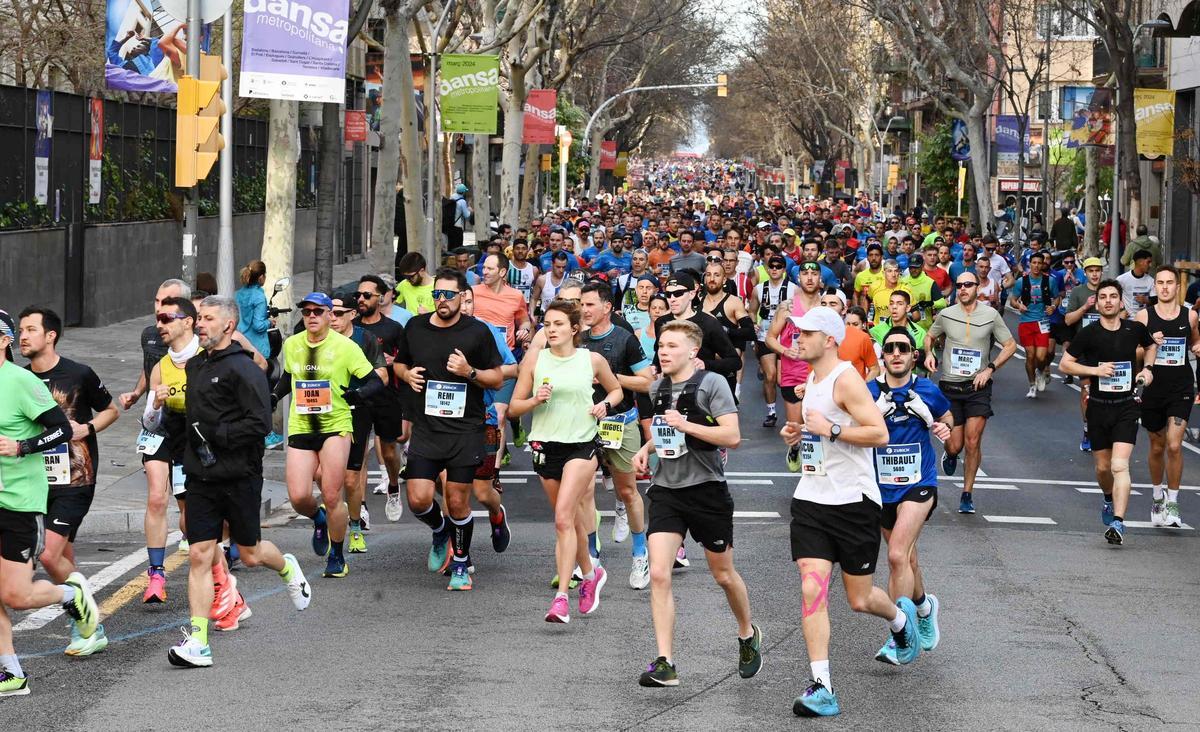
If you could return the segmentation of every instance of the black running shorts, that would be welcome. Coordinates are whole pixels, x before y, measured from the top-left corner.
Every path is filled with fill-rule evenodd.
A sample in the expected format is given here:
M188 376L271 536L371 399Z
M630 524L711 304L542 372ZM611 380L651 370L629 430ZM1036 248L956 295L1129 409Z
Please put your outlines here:
M865 497L860 502L840 505L825 505L793 498L791 502L791 523L790 527L791 549L793 561L805 558L823 559L840 565L846 575L870 575L874 573L881 541L880 527L881 507Z
M1091 396L1088 401L1086 413L1088 434L1093 452L1111 449L1114 443L1119 442L1136 445L1139 419L1141 415L1140 405L1131 397L1117 402L1106 402Z
M907 502L928 503L925 509L927 513L925 520L928 521L937 505L937 486L912 486L894 503L886 503L882 506L881 517L881 527L890 531L894 528L898 513L899 504Z
M193 544L209 540L221 541L224 522L228 522L231 540L241 546L256 546L261 538L260 519L262 502L261 497L263 481L261 477L251 477L233 480L203 481L190 476L187 480L188 499L187 504L187 529L188 541Z
M40 544L40 527L35 513L11 511L0 507L0 558L10 561L24 564L36 560Z
M692 487L673 489L652 485L647 492L647 534L662 533L674 533L686 538L688 533L708 551L719 553L733 547L733 521L734 503L725 482L710 481Z
M51 488L48 495L48 507L44 522L46 529L67 538L74 543L77 532L93 501L95 490L95 485L67 486Z

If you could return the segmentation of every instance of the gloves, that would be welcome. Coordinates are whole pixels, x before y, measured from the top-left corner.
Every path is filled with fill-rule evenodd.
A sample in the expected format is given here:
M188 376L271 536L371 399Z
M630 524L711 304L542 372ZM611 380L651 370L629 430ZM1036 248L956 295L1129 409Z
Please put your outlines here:
M364 400L358 390L347 387L343 389L342 395L344 400L348 405L353 406L364 404Z

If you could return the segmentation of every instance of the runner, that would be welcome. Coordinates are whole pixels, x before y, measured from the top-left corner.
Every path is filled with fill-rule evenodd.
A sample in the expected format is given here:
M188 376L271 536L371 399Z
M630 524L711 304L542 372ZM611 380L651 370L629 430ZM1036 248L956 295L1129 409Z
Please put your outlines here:
M559 582L557 593L545 618L548 623L570 623L568 589L574 566L578 566L583 578L579 591L579 613L589 615L599 607L600 593L608 577L603 567L594 566L586 538L588 530L580 503L594 488L593 476L597 468L597 421L615 412L611 407L623 399L622 387L601 355L576 347L581 335L581 316L578 304L557 300L550 305L542 321L547 346L522 362L510 410L516 417L532 411L533 416L529 437L534 467L555 510L556 564ZM604 400L593 405L593 382L597 380L606 393Z
M729 337L735 349L741 354L746 343L754 338L755 330L754 323L742 302L737 296L725 290L724 286L727 281L724 267L720 261L710 261L705 269L704 276L704 293L701 303L701 310L716 318Z
M769 333L783 304L794 302L798 287L786 279L786 261L784 257L776 255L767 260L767 279L753 288L748 309L758 317L757 339L755 343L755 353L762 376L762 391L767 410L762 426L767 429L777 427L776 400L776 389L779 382L778 368L780 353L769 346ZM788 395L784 394L785 403L790 403Z
M732 390L741 361L728 336L715 317L695 309L698 288L695 279L686 271L672 275L668 280L664 289L671 312L655 323L656 332L667 322L675 320L689 320L697 324L704 334L704 340L697 358L704 364L704 368L724 376L730 384Z
M49 488L46 514L42 521L44 529L44 548L38 558L54 583L63 584L76 570L74 546L77 533L93 501L99 462L99 455L96 435L117 420L119 413L107 389L90 367L58 355L57 348L63 334L62 321L56 313L48 309L31 307L24 310L19 317L19 347L22 356L30 360L27 368L44 383L70 422L71 435L68 442L42 452ZM81 636L75 623L70 623L71 640L65 651L67 655L88 656L103 650L109 644L102 625L98 625L94 634L86 639Z
M868 381L875 379L880 374L880 366L871 337L860 329L847 327L846 335L838 350L839 359L851 363L862 378ZM829 288L820 296L819 305L833 309L844 320L845 295L839 289Z
M726 382L714 374L696 370L694 363L704 335L694 323L677 321L665 325L658 339L663 376L650 387L654 397L654 441L646 443L633 459L638 472L647 470L651 450L659 457L649 495L651 502L649 525L652 571L651 606L658 656L638 680L641 687L678 686L679 680L673 657L675 609L671 577L673 563L689 532L703 546L711 574L723 591L738 627L739 676L750 679L762 668L762 630L753 622L745 583L733 564L733 502L726 484L722 460L716 448L734 449L740 444L737 407Z
M311 599L311 590L295 557L282 554L273 543L261 540L259 512L261 508L263 439L271 429L271 398L266 376L253 362L248 353L231 339L239 316L235 299L211 295L202 302L197 327L201 352L187 362L190 387L186 405L187 436L183 457L190 503L188 596L192 617L181 642L167 651L170 664L182 667L211 667L212 655L208 641L209 611L216 601L214 566L219 566L223 556L217 548L226 522L244 567L266 566L278 572L297 610L305 610ZM217 628L231 631L252 614L238 592L231 623Z
M854 289L858 306L866 309L868 322L875 322L876 318L873 295L875 287L885 279L882 265L883 259L883 248L877 243L867 244L866 251L866 267L857 273L854 280Z
M1013 306L1020 314L1018 332L1020 343L1025 349L1025 370L1030 386L1025 398L1037 398L1038 392L1044 391L1050 380L1049 368L1054 354L1050 349L1050 324L1049 315L1057 305L1059 291L1053 279L1046 272L1046 256L1040 252L1034 252L1029 259L1029 273L1018 278L1012 289Z
M965 514L974 514L973 491L982 456L982 440L987 421L994 413L991 407L993 375L1015 354L1016 344L1000 312L977 300L979 277L970 271L961 273L956 283L958 302L938 313L924 340L926 370L931 376L939 368L935 350L939 340L944 340L941 363L944 371L938 386L951 404L953 427L950 438L944 442L942 469L946 475L953 475L957 467L958 457L965 449L964 483L958 511ZM1001 350L994 360L985 361L995 343L1000 344Z
M534 296L537 300L534 316L539 317L556 297L559 289L566 280L567 265L569 261L569 255L564 252L556 252L551 260L551 268L539 276L534 288Z
M507 274L507 283L520 292L526 305L527 310L531 309L535 283L538 277L538 268L528 260L530 252L528 242L519 240L513 244L510 264Z
M1153 256L1149 250L1139 248L1132 256L1132 262L1131 269L1117 277L1117 282L1121 284L1124 292L1124 298L1123 305L1128 317L1133 318L1143 309L1150 304L1150 298L1154 291L1154 277L1149 271Z
M502 362L491 331L484 322L462 315L462 292L468 289L465 279L456 270L443 268L436 274L433 295L437 305L435 311L415 318L407 325L402 349L394 365L397 376L407 382L414 394L409 395L409 410L414 420L405 482L411 514L431 529L433 539L426 566L432 572L451 570L448 590L472 590L473 584L468 567L474 523L470 507L470 496L477 469L484 458L485 389L500 389L503 383ZM435 481L445 472L443 487L446 516L435 499Z
M872 337L881 347L888 333L894 328L903 328L913 337L914 343L918 345L918 351L917 364L923 364L923 359L920 355L920 347L925 341L926 330L920 325L912 321L909 317L911 296L907 291L898 290L892 293L889 303L888 317L880 318L878 323L868 331Z
M1071 330L1071 340L1080 331L1098 321L1100 316L1095 307L1097 287L1102 278L1105 264L1103 260L1097 257L1085 259L1083 266L1086 278L1084 285L1073 289L1065 306L1064 323ZM1083 428L1083 433L1080 443L1080 451L1091 452L1091 446L1086 417L1088 390L1088 383L1084 380L1080 385L1079 405ZM1067 375L1065 381L1075 378ZM1064 348L1070 344L1064 343Z
M426 272L427 262L419 252L411 251L403 255L396 266L398 283L394 302L402 306L414 315L430 312L434 306L430 293L433 286L432 277Z
M799 290L777 310L767 332L766 346L780 356L779 386L785 404L786 420L792 422L802 420L800 405L808 378L809 364L800 357L799 334L795 322L808 311L819 306L820 289L821 283L819 268L816 263L808 262L801 266ZM800 446L796 444L789 447L786 458L788 469L792 472L800 471Z
M1124 522L1131 486L1129 461L1136 439L1141 412L1139 400L1141 388L1151 386L1154 376L1151 368L1143 367L1135 374L1140 349L1144 349L1143 359L1146 364L1155 364L1158 345L1143 323L1122 318L1123 292L1120 283L1111 279L1100 282L1097 289L1096 308L1100 315L1099 323L1082 329L1060 361L1059 369L1065 374L1089 377L1090 389L1087 411L1087 421L1098 483L1104 495L1101 516L1106 528L1104 535L1109 544L1123 544L1125 528Z
M838 360L837 349L846 335L844 322L830 308L814 307L796 319L798 356L810 366L799 422L790 420L781 431L787 445L801 447L803 472L791 502L791 554L799 569L802 588L802 627L813 679L792 705L796 716L832 716L841 712L830 676L828 594L834 563L841 564L843 584L851 609L887 620L896 646L896 660L903 665L915 661L921 650L915 605L908 597L901 597L893 604L886 592L872 584L881 535L881 497L871 464L871 448L887 446L888 430L864 383L848 363Z
M635 331L644 329L651 324L652 317L650 311L651 300L658 294L658 280L652 275L646 274L637 279L634 289L636 296L636 303L622 307L621 314Z
M897 602L902 596L911 599L915 607L922 651L933 651L941 640L938 619L940 603L932 593L926 594L922 575L918 562L917 543L921 529L937 507L938 478L935 453L930 434L943 441L949 438L953 424L949 402L933 382L912 373L918 360L915 337L904 327L894 327L882 340L885 374L866 383L882 414L889 433L888 446L874 449L875 474L882 500L881 530L888 547L889 577L889 596ZM878 660L898 666L895 641L890 638L875 656Z
M1153 493L1151 516L1151 525L1178 528L1182 526L1178 503L1179 488L1182 477L1182 445L1195 396L1195 377L1188 360L1188 350L1200 357L1200 334L1197 330L1197 314L1192 310L1183 308L1178 301L1179 273L1172 265L1161 265L1154 274L1157 302L1138 313L1135 320L1145 326L1157 346L1155 361L1145 360L1153 374L1153 382L1146 387L1141 404L1141 422L1151 436L1148 464ZM1163 479L1164 467L1166 474L1166 487Z

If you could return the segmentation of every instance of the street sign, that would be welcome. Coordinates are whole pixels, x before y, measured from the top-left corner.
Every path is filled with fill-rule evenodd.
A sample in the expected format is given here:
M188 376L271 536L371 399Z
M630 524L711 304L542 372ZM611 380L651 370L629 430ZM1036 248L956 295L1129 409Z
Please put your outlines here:
M199 15L202 23L211 23L221 18L232 5L232 0L196 0L199 4ZM161 5L173 18L177 19L182 23L186 23L189 0L160 0Z
M345 125L344 140L347 142L365 142L367 139L367 123L365 110L346 110L345 115Z

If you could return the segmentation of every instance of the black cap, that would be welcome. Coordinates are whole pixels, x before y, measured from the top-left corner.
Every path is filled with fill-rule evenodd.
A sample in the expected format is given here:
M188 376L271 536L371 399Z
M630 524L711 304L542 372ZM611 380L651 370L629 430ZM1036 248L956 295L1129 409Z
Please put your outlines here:
M14 341L16 340L16 325L11 316L5 310L0 310L0 337L6 337ZM6 350L6 360L13 361L13 353L10 343Z
M679 272L672 275L667 281L664 289L674 286L679 287L683 287L689 289L694 289L696 285L694 278L689 274L685 272Z

